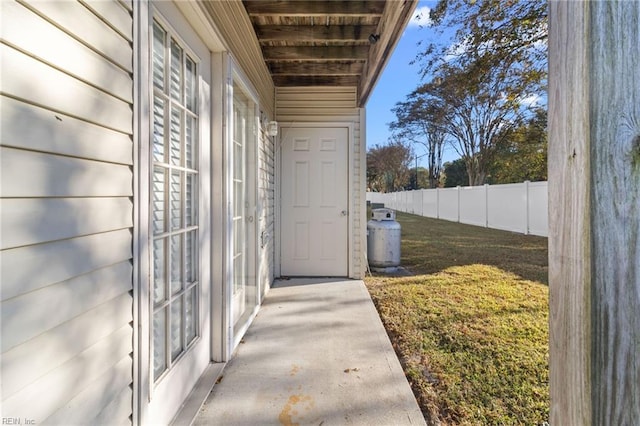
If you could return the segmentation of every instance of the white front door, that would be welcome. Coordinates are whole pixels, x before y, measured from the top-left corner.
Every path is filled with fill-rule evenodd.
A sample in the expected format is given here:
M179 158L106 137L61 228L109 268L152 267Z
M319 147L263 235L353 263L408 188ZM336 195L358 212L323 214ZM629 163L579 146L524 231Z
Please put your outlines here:
M348 164L349 128L282 128L281 229L281 276L330 276L343 277L348 275Z
M149 386L144 422L150 424L168 424L180 408L211 359L210 262L210 208L208 204L210 189L210 97L211 63L210 52L193 31L172 2L160 2L151 9L150 39L151 74L149 78L151 89L151 107L150 173L149 178L150 206L149 253L150 262L149 317L149 358L148 370L149 382L142 386Z

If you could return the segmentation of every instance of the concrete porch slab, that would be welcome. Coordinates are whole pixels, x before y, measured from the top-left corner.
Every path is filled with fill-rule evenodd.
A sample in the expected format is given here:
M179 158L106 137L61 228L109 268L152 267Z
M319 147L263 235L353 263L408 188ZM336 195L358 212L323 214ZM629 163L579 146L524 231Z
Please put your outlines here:
M292 279L275 283L234 356L225 369L220 383L216 384L193 424L202 425L425 425L424 420L370 297L362 281L348 280Z

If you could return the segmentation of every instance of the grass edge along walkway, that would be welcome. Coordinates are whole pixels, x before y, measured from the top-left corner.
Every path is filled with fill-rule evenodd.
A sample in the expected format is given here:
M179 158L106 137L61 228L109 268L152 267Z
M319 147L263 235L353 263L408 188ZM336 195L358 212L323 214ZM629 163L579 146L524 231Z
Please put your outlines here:
M402 226L402 264L416 275L408 277L368 276L365 281L428 423L433 424L542 424L548 420L549 405L548 386L548 289L546 283L546 238L526 236L399 213L397 218Z

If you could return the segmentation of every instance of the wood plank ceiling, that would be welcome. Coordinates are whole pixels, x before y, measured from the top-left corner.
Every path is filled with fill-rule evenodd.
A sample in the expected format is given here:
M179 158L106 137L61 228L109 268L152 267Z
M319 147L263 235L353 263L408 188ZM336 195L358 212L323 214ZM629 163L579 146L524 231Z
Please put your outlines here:
M417 0L372 0L362 1L340 0L316 1L298 0L284 1L242 0L253 26L265 60L276 86L359 86L360 95L367 96L409 19Z

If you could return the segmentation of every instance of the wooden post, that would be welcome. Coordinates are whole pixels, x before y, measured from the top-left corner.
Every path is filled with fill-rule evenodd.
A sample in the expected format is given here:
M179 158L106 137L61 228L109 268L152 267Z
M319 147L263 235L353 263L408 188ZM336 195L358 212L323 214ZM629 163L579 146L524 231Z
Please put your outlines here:
M640 418L640 1L618 1L571 2L551 1L549 15L549 237L551 425L610 425L637 424Z

